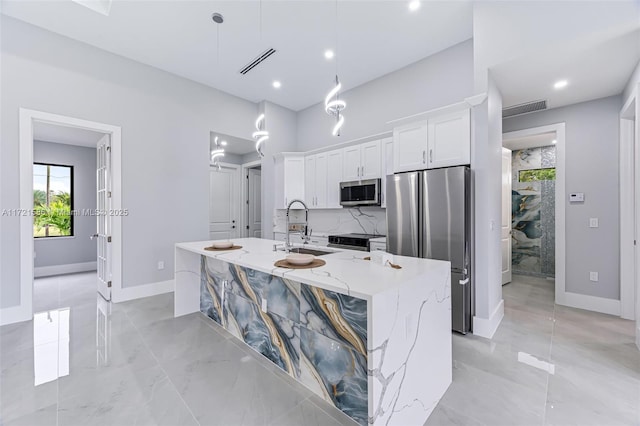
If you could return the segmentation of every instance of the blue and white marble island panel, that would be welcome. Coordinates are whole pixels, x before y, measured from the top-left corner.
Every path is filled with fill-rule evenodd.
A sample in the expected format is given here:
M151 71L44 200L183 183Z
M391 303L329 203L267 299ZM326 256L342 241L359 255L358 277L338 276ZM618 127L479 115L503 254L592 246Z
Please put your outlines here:
M292 270L273 266L285 253L272 251L275 241L249 238L233 240L235 244L243 246L241 250L214 252L204 251L211 241L176 244L176 273L175 316L200 311L282 369L284 373L297 380L361 424L423 424L451 382L451 355L449 263L445 262L394 256L394 262L403 266L400 270L384 267L363 259L368 253L340 250L322 257L326 262L326 266L304 270Z

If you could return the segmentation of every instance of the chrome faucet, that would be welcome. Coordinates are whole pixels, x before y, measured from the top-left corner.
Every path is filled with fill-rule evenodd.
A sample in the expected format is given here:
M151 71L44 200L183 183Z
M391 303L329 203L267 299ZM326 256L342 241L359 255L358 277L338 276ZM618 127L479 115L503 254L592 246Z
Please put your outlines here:
M294 199L288 204L286 212L286 235L285 250L287 253L291 250L290 235L289 225L290 227L289 218L290 210L292 205L297 202L303 205L305 212L305 222L303 239L308 243L309 236L307 235L308 225L308 216L309 210L306 204L302 200L298 199Z

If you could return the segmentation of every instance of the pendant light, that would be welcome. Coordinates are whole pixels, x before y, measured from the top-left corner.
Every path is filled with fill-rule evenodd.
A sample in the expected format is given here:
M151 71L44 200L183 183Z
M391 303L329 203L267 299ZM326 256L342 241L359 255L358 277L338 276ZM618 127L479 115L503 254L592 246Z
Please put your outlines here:
M338 65L338 59L336 55L335 67L336 71L335 80L335 85L329 92L325 98L325 112L336 118L336 123L332 130L332 136L340 136L340 132L345 120L342 112L346 107L346 102L338 98L342 87L337 74ZM336 16L336 27L335 46L335 50L337 53L338 37L338 4L336 0L335 6Z
M258 116L255 125L256 131L252 133L252 137L256 140L255 148L258 153L260 157L264 157L264 153L262 151L262 143L269 139L269 132L264 129L265 119L265 114L263 113Z
M220 158L225 156L224 152L225 152L224 148L221 148L222 144L222 141L219 141L219 139L217 135L214 139L214 148L211 152L211 164L219 170L221 169L220 162Z

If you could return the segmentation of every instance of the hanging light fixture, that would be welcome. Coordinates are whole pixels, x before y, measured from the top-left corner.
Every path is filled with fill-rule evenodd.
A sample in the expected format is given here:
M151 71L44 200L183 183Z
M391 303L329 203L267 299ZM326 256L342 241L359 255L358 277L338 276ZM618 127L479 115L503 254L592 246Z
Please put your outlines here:
M224 152L225 152L224 148L221 148L222 144L223 141L219 141L219 139L217 135L214 139L214 148L211 152L211 164L216 167L219 171L221 169L220 162L220 158L224 156Z
M332 136L340 136L340 132L345 120L342 112L346 107L346 102L338 98L342 87L337 74L338 61L336 57L335 66L336 71L335 80L335 86L330 90L325 99L325 112L330 115L335 117L336 123L332 130ZM335 49L337 52L338 38L338 5L336 0L335 6L336 16L336 24ZM335 52L331 51L331 56L332 58Z
M328 94L325 99L325 111L330 115L336 117L336 123L333 128L332 133L333 136L340 136L340 130L344 123L344 117L341 113L346 107L346 101L339 99L339 92L341 88L341 84L337 75L335 77L335 86Z
M264 129L265 119L265 114L263 113L258 116L255 125L256 131L252 133L252 137L256 140L255 148L258 153L260 157L264 157L262 150L262 143L269 139L269 132Z

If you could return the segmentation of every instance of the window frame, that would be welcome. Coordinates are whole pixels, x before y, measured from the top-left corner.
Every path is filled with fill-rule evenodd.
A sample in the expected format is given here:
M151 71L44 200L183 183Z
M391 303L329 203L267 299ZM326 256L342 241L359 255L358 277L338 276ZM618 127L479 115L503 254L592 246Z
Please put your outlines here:
M33 235L34 240L46 239L65 238L70 238L75 237L75 231L74 210L75 198L74 171L74 167L73 165L34 161L33 165L60 167L66 167L70 169L70 235L61 235L37 236ZM32 191L36 190L32 187ZM32 176L33 178L33 171Z

